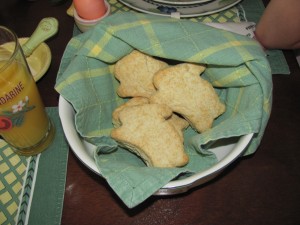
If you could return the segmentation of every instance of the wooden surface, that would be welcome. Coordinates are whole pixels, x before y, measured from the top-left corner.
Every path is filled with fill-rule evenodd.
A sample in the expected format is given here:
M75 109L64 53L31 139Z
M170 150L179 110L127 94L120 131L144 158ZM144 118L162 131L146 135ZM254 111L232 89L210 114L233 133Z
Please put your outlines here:
M256 153L250 157L241 159L229 167L221 176L209 183L177 196L161 197L153 196L134 209L128 209L118 198L103 179L89 171L74 155L71 151L69 155L66 187L62 220L62 225L71 225L76 224L85 225L102 224L113 225L117 224L168 225L194 225L198 224L219 225L295 225L300 224L300 110L300 70L292 51L286 51L285 54L291 71L291 75L274 75L274 99L271 117L261 144ZM53 58L50 69L44 77L37 83L46 106L58 106L58 95L53 88L62 55L66 45L71 37L74 23L72 18L66 15L66 10L70 4L70 0L58 6L51 5L50 0L41 0L30 2L23 0L1 0L0 7L0 23L14 30L19 37L30 36L41 19L48 16L56 17L60 24L59 33L46 42L51 49Z

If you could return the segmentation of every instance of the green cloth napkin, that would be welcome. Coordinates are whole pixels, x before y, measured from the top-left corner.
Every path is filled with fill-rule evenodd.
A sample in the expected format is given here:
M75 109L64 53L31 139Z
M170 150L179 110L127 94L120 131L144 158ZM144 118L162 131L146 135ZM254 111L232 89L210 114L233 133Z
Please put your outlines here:
M92 30L72 38L64 53L57 79L56 90L67 100L72 104L76 112L75 121L77 129L81 136L98 147L95 153L95 159L100 172L112 188L128 207L134 207L146 199L171 180L187 173L193 173L204 170L217 162L215 155L201 147L211 141L234 136L240 136L251 133L256 133L246 150L245 155L255 152L261 140L270 114L272 95L272 82L270 66L259 45L247 37L220 30L195 22L137 13L117 13L106 18ZM220 98L227 106L226 112L215 121L213 129L201 134L197 133L190 128L185 131L185 148L190 158L188 165L181 168L162 169L146 167L144 163L132 153L117 146L116 142L109 137L112 127L112 111L126 100L117 96L116 91L119 84L113 75L113 65L121 58L135 49L153 56L185 62L202 63L207 64L207 68L202 76L213 84Z

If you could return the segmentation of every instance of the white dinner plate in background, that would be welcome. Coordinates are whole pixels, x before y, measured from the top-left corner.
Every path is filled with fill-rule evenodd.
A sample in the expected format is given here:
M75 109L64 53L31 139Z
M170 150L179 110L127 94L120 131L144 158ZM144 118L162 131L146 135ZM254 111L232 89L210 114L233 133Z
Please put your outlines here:
M164 4L150 0L118 0L128 7L136 10L142 12L155 15L166 16L173 16L182 18L187 17L194 17L208 15L222 11L227 9L235 5L242 0L216 0L190 5L170 5Z

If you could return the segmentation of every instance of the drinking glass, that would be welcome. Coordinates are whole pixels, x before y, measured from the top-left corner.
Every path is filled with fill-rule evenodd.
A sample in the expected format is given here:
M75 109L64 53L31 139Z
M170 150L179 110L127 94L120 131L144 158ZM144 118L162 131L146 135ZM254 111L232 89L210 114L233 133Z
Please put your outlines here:
M45 150L52 142L55 135L55 127L48 116L34 80L27 63L17 37L15 33L6 27L0 26L0 135L12 148L17 154L26 156L35 155Z

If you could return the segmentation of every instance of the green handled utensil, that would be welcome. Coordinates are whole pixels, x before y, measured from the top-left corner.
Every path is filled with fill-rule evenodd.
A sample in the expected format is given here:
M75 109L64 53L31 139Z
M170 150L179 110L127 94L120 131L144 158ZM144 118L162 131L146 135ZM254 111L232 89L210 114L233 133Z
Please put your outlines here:
M23 51L26 57L29 57L38 46L43 42L57 33L58 29L58 20L52 17L48 17L41 20L37 27L31 36L22 46Z
M33 33L30 38L18 38L19 42L22 48L34 80L37 81L45 74L49 67L51 62L52 57L50 48L48 46L44 41L52 36L57 33L58 29L58 21L54 18L51 17L42 19ZM6 43L0 47L0 57L4 57L11 54L6 54L14 50L14 43Z
M30 38L18 38L21 45L33 77L35 81L38 81L47 71L50 65L52 58L51 51L47 44L44 41L56 34L58 30L58 20L52 17L48 17L43 19L42 19L33 33Z

